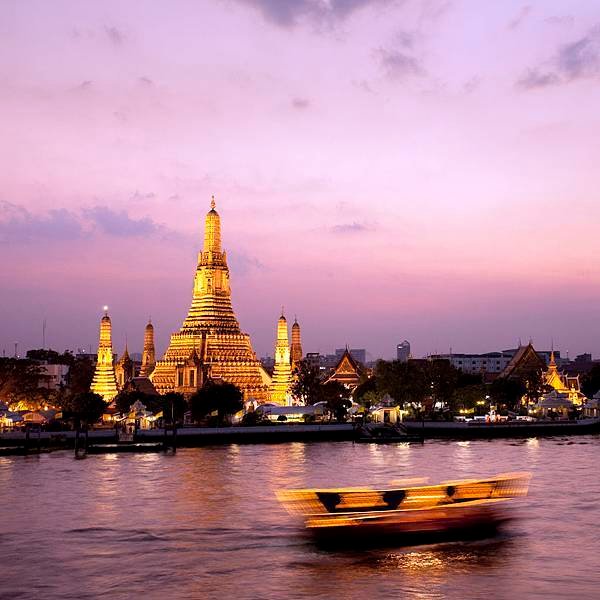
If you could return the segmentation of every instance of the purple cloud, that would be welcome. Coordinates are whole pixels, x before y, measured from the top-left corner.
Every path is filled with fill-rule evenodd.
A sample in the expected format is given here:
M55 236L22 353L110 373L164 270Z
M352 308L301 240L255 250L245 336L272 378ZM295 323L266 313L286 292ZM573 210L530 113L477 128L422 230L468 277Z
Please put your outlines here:
M237 1L254 7L261 12L266 19L279 26L286 27L293 27L301 18L309 18L315 20L342 20L357 10L370 5L384 4L391 0L331 0L324 2L317 0L239 0Z
M419 76L424 74L424 70L420 63L415 57L395 49L385 49L381 48L377 52L380 65L386 74L391 79L399 80L411 76Z
M349 223L336 225L330 228L330 232L337 234L353 234L362 233L370 231L374 229L373 227L364 223L355 222Z
M158 224L148 217L144 217L140 219L134 219L130 217L126 211L115 211L106 206L96 206L82 211L85 218L87 219L100 229L104 234L120 237L143 236L158 234L165 230L164 226Z
M4 243L20 241L21 242L41 239L48 240L63 240L78 239L82 237L83 229L80 221L76 215L65 209L54 209L41 216L33 214L23 207L7 202L0 202L0 243Z

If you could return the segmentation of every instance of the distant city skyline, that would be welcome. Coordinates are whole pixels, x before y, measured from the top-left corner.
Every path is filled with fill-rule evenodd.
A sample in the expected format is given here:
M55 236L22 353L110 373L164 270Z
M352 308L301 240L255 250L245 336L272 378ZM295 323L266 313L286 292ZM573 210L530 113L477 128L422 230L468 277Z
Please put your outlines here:
M485 352L515 347L518 338L548 349L553 341L563 354L600 353L599 180L600 6L586 1L507 2L358 0L351 3L298 1L228 0L221 2L150 4L55 2L5 2L0 5L0 68L4 88L0 101L0 248L2 263L0 348L12 355L17 340L21 349L41 347L44 318L47 346L57 349L97 347L99 318L106 303L110 308L115 352L140 351L148 316L155 324L158 356L187 313L206 207L214 193L223 222L223 245L230 259L233 306L259 357L272 353L280 307L301 323L304 351L330 353L343 346L367 349L374 357L394 358L399 341L410 340L412 353Z

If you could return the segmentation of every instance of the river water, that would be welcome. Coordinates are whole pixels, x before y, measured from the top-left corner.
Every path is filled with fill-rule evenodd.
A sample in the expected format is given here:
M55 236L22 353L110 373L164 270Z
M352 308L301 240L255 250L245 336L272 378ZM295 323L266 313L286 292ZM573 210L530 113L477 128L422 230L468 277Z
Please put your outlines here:
M429 441L422 445L377 445L342 443L296 443L273 445L235 445L178 450L177 455L100 455L77 461L66 451L32 457L0 457L0 565L2 598L238 598L404 598L413 599L462 598L600 598L600 478L598 474L600 436L567 438L477 441ZM363 551L327 551L316 547L278 504L274 491L286 487L388 486L391 480L419 476L431 477L431 482L517 470L533 472L530 494L519 515L501 534L486 540Z

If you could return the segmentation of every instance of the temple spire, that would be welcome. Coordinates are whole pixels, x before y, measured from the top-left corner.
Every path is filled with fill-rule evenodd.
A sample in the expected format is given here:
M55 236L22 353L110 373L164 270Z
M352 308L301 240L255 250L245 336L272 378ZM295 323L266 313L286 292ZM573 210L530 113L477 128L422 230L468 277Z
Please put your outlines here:
M112 327L110 318L108 315L108 307L104 306L104 315L101 320L97 362L93 380L91 386L91 391L102 396L105 401L109 403L113 400L117 393L117 387L113 362L112 343Z
M205 231L203 251L205 253L211 252L214 253L221 253L221 247L220 218L215 208L216 204L213 196L211 200L211 210L207 213L205 221Z
M292 370L297 366L298 362L302 360L303 356L302 346L301 341L301 331L296 316L292 327L291 344L291 358Z
M270 390L270 400L274 403L285 405L288 399L291 377L290 352L287 322L282 309L282 314L278 320L275 350L275 362L272 380Z
M154 328L150 318L149 321L145 328L142 361L140 372L140 377L149 377L154 370L156 363L154 340Z

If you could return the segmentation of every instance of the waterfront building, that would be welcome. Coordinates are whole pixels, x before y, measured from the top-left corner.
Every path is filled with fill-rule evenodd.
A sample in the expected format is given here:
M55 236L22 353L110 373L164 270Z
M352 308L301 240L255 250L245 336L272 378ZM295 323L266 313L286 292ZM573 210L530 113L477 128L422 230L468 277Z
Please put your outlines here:
M548 367L544 375L544 383L552 389L550 393L543 396L548 397L551 395L556 398L562 398L567 399L572 406L580 406L584 403L586 399L585 395L581 392L579 375L572 376L561 374L558 370L557 364L553 352Z
M278 321L276 342L275 349L275 363L270 388L270 402L282 405L289 404L289 392L292 376L287 322L283 313Z
M100 333L96 367L91 387L91 391L102 396L106 403L110 403L117 394L117 386L113 362L111 321L105 306L105 313L101 320L100 329Z
M334 370L333 374L328 378L326 382L337 381L341 383L349 389L354 390L360 382L362 371L360 364L355 360L348 349L347 347Z
M232 307L229 271L226 253L221 247L221 228L220 217L215 208L214 197L205 220L204 242L202 250L198 255L191 306L180 330L172 334L169 345L162 359L158 361L150 377L159 394L171 391L192 392L201 387L206 379L220 379L234 384L242 391L245 401L253 399L263 403L268 397L270 378L262 367L252 347L249 335L242 332Z
M156 363L154 339L154 328L150 319L145 328L144 337L144 343L142 357L141 368L139 373L140 377L150 377L150 376L154 370Z
M546 371L546 362L534 348L530 341L526 346L519 347L516 352L507 365L500 374L500 377L511 379L526 379L532 373L536 372L540 373Z
M411 355L411 348L410 344L408 340L404 340L404 341L397 345L396 349L397 351L397 360L404 363L408 361Z
M298 362L302 361L303 355L301 340L301 332L300 327L296 318L295 317L292 327L292 338L290 358L291 358L292 372L296 367Z

